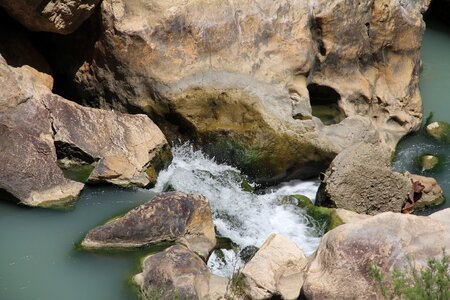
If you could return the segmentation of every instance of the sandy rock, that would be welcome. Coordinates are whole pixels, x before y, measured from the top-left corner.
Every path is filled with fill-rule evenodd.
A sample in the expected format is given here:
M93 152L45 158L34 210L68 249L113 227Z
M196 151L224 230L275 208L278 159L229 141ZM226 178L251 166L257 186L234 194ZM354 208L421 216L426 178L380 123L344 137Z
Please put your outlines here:
M358 144L341 152L334 160L325 174L316 198L316 204L326 206L338 208L342 208L362 214L368 214L372 215L382 212L389 211L400 212L412 187L409 177L391 170L390 162L391 152L389 148L380 145L364 144Z
M294 242L278 234L271 234L251 260L246 264L241 273L245 279L247 296L253 299L269 299L276 294L280 295L285 299L296 299L299 295L304 279L304 269L306 265L306 259L303 253Z
M401 214L388 212L380 214L359 222L342 225L329 232L323 237L319 247L309 267L303 287L303 291L307 299L382 299L377 288L368 275L368 271L371 264L376 264L382 272L392 272L394 267L403 268L408 266L407 254L413 258L417 266L424 266L429 258L436 257L441 257L443 248L449 249L450 241L448 234L450 227L449 222L440 222L437 218ZM449 210L445 210L447 215Z
M447 208L434 213L428 216L431 218L435 220L443 222L448 223L450 224L450 208Z
M95 7L101 0L69 0L47 1L21 0L1 0L0 5L14 18L30 30L35 31L42 31L66 34L73 32L76 29L93 13Z
M78 165L90 167L87 174L94 169L97 181L107 181L115 184L144 186L150 184L148 169L158 169L155 160L161 165L161 152L169 151L164 135L146 116L140 115L132 116L110 111L86 108L55 95L49 90L50 82L45 74L41 73L27 65L16 68L10 67L0 55L0 129L2 137L0 143L0 161L4 167L0 173L0 190L5 192L15 200L31 206L64 206L76 198L84 185L79 182L68 179L59 166L57 161L65 161L61 165ZM123 163L115 168L114 178L105 176L98 161L110 157L119 157Z
M86 248L126 248L141 247L164 242L171 242L175 241L184 244L190 249L206 259L216 243L214 226L208 200L204 196L197 194L186 194L179 192L161 193L149 202L138 207L132 210L122 217L109 222L93 229L88 233L82 243L82 246Z
M210 272L204 261L193 252L181 245L175 245L162 252L149 256L143 261L142 266L143 272L136 275L134 280L140 288L143 295L151 294L154 298L153 299L171 300L181 296L197 299L213 300L222 299L226 292L228 281L226 278L213 275Z
M235 1L231 2L195 0L191 1L128 1L118 0L101 2L101 17L103 29L95 43L92 55L84 60L75 76L80 98L92 105L123 110L142 111L154 117L167 134L189 138L194 138L194 142L205 146L206 151L220 158L227 159L261 182L270 182L317 175L341 149L361 141L383 140L392 150L403 135L419 128L422 116L421 102L418 88L418 77L420 62L419 52L424 26L422 15L430 1L369 1L357 3L342 0L324 1ZM320 120L311 115L314 106L331 102L340 108L347 118L338 125L324 126Z

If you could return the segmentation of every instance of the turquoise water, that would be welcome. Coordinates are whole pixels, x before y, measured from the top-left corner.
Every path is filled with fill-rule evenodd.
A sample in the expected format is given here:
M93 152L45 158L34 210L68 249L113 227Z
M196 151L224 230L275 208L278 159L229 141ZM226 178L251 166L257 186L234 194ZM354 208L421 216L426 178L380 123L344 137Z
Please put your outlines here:
M114 215L121 213L149 200L154 194L150 192L141 190L135 191L127 191L111 187L98 187L86 189L76 205L76 209L69 212L56 211L41 209L30 209L6 203L0 202L0 300L117 300L136 299L135 294L130 289L127 280L137 263L136 254L129 253L110 255L75 251L75 246L88 230Z
M427 29L425 33L422 50L423 70L421 77L420 86L424 109L425 116L427 116L432 112L434 121L443 121L450 122L450 27L437 20L432 19L427 22ZM445 145L438 143L427 137L423 130L415 134L407 137L400 142L397 148L397 155L393 165L395 170L406 171L417 174L434 177L443 189L448 200L443 205L428 210L424 213L430 213L436 210L445 207L450 207L450 145ZM433 154L438 155L442 163L436 170L422 172L421 168L418 163L418 157L424 154Z

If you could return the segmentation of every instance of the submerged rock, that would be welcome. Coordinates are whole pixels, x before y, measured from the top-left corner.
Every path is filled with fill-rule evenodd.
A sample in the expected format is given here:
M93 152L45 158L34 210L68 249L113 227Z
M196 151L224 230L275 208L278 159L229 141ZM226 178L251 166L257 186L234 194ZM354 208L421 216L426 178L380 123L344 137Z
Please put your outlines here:
M441 216L431 217L423 217L387 212L366 219L359 222L343 225L327 233L323 238L310 264L303 287L303 291L307 299L375 299L382 298L374 282L369 278L368 271L372 264L377 265L383 273L392 272L394 267L402 269L408 266L408 256L412 258L416 266L425 266L429 258L437 258L441 256L443 248L450 249L450 241L448 234L450 227L450 223L439 221L441 219L450 219L450 208L440 212Z
M422 168L422 171L426 171L434 169L439 163L439 159L437 156L428 154L420 157L420 164Z
M241 273L244 277L246 288L246 295L251 299L269 299L273 296L280 295L285 299L297 299L300 293L304 278L304 274L307 261L302 251L298 248L296 244L285 237L277 234L271 234L251 260L244 266Z
M94 9L100 0L70 0L48 1L13 0L1 0L0 5L14 18L30 30L35 31L42 31L66 34L73 32L76 29L93 13Z
M428 134L430 136L438 141L443 143L450 144L450 124L442 121L437 121L439 122L433 122L427 125L426 127L426 131Z
M400 212L407 197L411 189L411 183L409 178L402 174L392 171L390 164L391 153L390 149L380 145L364 144L358 144L347 149L340 153L334 160L325 174L321 185L319 188L316 199L316 204L330 207L341 208L363 214L375 214L388 211Z
M216 244L214 226L208 200L204 196L197 194L186 194L179 192L169 192L160 194L147 203L137 207L123 216L91 230L82 241L82 247L93 249L104 248L134 248L147 246L163 242L179 242L206 259Z
M193 252L181 245L175 245L162 252L146 257L142 263L142 273L135 275L134 280L140 288L142 295L151 299L171 300L174 299L199 299L212 300L223 299L227 291L228 279L211 274L204 261Z
M47 75L43 76L33 68L26 66L15 68L8 66L5 60L0 56L0 130L1 134L0 145L0 162L3 166L0 176L0 189L21 203L32 206L63 206L75 199L83 188L83 184L67 178L61 169L77 167L72 178L82 181L108 182L125 186L131 185L144 186L151 184L145 170L153 166L153 162L161 151L167 151L167 142L161 131L144 115L127 115L115 112L83 107L51 93L48 87ZM112 162L105 167L104 160ZM121 164L113 163L118 160Z
M92 38L92 52L76 66L77 74L67 74L75 81L80 100L95 106L148 113L172 136L191 139L217 158L232 162L258 181L269 183L294 178L306 178L316 175L326 167L337 153L350 145L363 141L370 142L382 140L393 149L397 141L408 132L418 129L422 116L421 102L418 87L421 39L424 29L422 14L427 8L430 0L378 2L368 1L357 4L345 0L322 1L233 1L232 5L222 1L128 1L101 2L101 24L94 24L95 28L103 28L98 37ZM345 119L338 124L326 126L312 114L311 105L333 105L343 112ZM70 68L60 62L62 73ZM72 52L56 50L60 53ZM72 48L70 41L66 46Z

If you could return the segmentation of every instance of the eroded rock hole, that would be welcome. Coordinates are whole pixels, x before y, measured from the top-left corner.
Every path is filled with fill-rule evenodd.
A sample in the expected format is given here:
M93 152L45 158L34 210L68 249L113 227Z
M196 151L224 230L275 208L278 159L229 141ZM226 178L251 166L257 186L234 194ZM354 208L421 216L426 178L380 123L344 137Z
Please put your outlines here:
M319 118L325 125L337 124L346 118L345 114L338 104L341 97L333 88L324 85L320 85L313 83L307 86L309 94L312 111L312 115Z

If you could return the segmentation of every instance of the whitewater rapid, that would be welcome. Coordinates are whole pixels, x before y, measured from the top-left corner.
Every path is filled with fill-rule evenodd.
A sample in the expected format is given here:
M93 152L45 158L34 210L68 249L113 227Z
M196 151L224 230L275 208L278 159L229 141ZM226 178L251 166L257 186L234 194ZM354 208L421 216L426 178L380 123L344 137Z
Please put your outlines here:
M187 144L173 147L173 161L167 169L160 172L154 192L161 192L171 189L188 193L199 193L204 195L209 199L217 232L221 236L230 238L241 249L251 245L260 247L270 234L277 232L293 240L306 255L312 254L321 240L317 233L317 228L310 228L308 219L303 210L293 205L280 203L280 198L288 195L301 194L314 199L319 183L315 181L293 181L273 188L262 194L256 194L243 190L241 186L242 178L240 171L233 167L225 164L220 164L205 155L201 151L197 151ZM221 275L230 275L230 267L219 263L214 253L207 264L217 273ZM226 260L235 265L240 263L232 250L224 252Z

